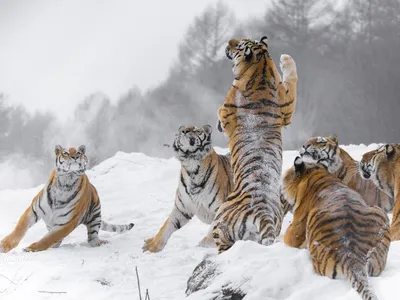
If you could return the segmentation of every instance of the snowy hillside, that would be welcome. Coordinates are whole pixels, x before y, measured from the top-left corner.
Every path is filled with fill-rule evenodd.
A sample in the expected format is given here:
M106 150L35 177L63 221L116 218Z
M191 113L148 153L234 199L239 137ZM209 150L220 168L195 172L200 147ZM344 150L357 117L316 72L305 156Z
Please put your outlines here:
M86 228L82 225L68 237L60 248L37 253L23 253L22 248L39 239L46 233L44 223L39 223L30 230L18 248L7 254L0 254L0 299L65 299L128 300L138 299L135 270L137 265L140 275L142 290L148 288L152 300L163 300L184 299L187 280L195 267L206 255L216 250L195 247L207 232L208 226L195 219L172 236L164 250L158 254L142 253L143 239L151 237L157 232L172 208L175 190L178 182L179 162L173 158L167 160L148 157L142 154L119 153L86 173L97 188L102 202L103 219L116 224L135 223L135 227L128 233L120 234L100 232L100 237L112 242L99 248L90 248L86 241ZM221 255L220 259L224 260L226 269L232 271L232 280L244 285L249 292L245 300L268 299L306 300L323 299L360 300L358 296L345 281L328 279L314 274L307 251L290 248L279 242L268 248L251 242L239 242L229 251ZM9 233L40 187L26 190L0 190L0 238ZM400 241L391 244L386 270L381 277L370 279L380 300L397 299L396 285L400 280ZM376 148L376 145L364 146L350 146L344 147L356 159L360 159L363 152ZM291 166L298 151L285 151L284 156L284 170ZM206 295L200 292L194 294L187 299L212 299L209 289ZM284 231L292 217L290 213L285 221ZM215 286L221 286L221 282L215 282ZM217 152L227 152L221 148Z

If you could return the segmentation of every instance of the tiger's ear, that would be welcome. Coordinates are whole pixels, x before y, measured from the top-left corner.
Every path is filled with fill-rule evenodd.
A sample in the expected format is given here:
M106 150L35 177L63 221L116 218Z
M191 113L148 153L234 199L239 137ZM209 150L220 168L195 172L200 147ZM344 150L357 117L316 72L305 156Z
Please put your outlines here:
M201 128L208 134L211 134L212 132L212 127L209 125L205 125Z
M330 139L338 145L338 139L337 135L333 134L330 136Z
M83 154L87 153L86 152L86 146L84 145L82 145L78 147L78 151L82 153Z
M304 170L304 163L301 157L299 156L297 156L294 161L295 172L298 173L302 173Z
M63 149L64 148L60 145L56 145L54 151L56 155L57 156Z
M385 145L386 150L386 154L388 158L394 157L393 156L395 152L395 148L392 145L388 144Z
M246 61L250 61L252 58L252 54L253 54L251 49L250 47L246 47L244 54L244 57Z
M263 43L267 48L268 46L268 41L267 36L263 36L260 40L260 43Z

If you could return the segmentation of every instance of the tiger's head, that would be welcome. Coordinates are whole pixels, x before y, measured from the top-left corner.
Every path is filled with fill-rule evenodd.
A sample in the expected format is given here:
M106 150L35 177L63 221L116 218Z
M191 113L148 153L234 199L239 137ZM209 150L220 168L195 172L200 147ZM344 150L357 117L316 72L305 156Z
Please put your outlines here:
M212 130L210 125L206 125L200 128L193 126L182 126L180 127L173 143L173 149L177 158L181 161L189 159L196 160L201 160L202 158L213 150L211 142L211 136Z
M333 173L337 171L341 167L342 161L340 155L340 148L338 144L338 138L335 134L327 137L313 137L307 140L303 145L299 151L299 153L303 161L313 163L324 161L328 168L329 172Z
M291 205L295 205L296 200L298 193L303 191L307 185L303 185L307 180L313 176L316 176L316 172L325 174L328 173L327 167L326 163L322 161L318 163L312 163L304 162L300 156L297 156L294 161L294 165L286 171L283 177L282 186L282 194L286 201Z
M243 39L239 40L235 39L230 40L227 45L225 51L227 58L233 61L233 65L232 70L236 78L240 77L253 65L258 63L263 57L265 55L269 56L267 41L267 37L263 36L259 41L247 39Z
M400 178L400 144L386 144L374 150L364 153L359 164L359 171L362 178L372 180L377 186L380 189L393 198L393 189L395 181Z
M58 144L54 150L56 157L55 165L57 173L61 175L70 174L81 175L85 173L87 164L88 163L88 159L86 155L86 149L85 145L82 145L77 148L73 147L69 148L64 148Z

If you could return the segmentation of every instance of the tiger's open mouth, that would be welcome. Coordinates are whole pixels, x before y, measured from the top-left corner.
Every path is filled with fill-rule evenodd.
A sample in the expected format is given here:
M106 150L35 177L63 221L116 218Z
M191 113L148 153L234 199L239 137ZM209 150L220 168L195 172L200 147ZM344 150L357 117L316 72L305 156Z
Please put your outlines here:
M368 168L365 164L361 163L359 165L359 169L361 177L364 179L370 179L371 177L371 173L368 169Z
M299 152L301 157L302 157L305 162L314 162L319 160L319 156L317 152L309 152L304 150L304 148L302 148Z

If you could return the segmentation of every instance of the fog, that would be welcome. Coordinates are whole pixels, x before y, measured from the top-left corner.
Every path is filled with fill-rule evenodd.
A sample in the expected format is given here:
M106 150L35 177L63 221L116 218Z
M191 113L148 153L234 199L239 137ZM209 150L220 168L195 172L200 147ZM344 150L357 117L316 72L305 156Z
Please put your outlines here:
M136 82L119 97L110 98L107 94L94 90L88 93L70 110L74 112L63 119L53 112L33 112L22 105L16 106L7 91L0 91L0 189L33 187L44 182L53 166L55 144L67 146L86 144L91 166L95 165L119 151L130 152L142 152L148 155L163 157L172 157L172 150L168 147L180 125L201 125L209 124L215 129L217 108L222 104L233 79L230 62L224 57L223 50L225 44L232 37L258 39L267 35L272 58L277 63L281 53L290 54L297 62L299 80L297 105L291 126L283 131L284 149L298 149L309 136L337 134L341 144L400 142L399 118L400 106L399 90L400 36L400 0L357 0L344 2L339 6L335 6L324 0L274 0L265 5L265 11L257 15L250 14L245 21L239 21L231 5L223 2L215 2L197 14L175 48L176 57L169 62L169 71L164 80L150 88L142 89ZM214 146L227 147L227 139L214 129L213 138ZM157 72L157 65L152 65L152 57L148 57L148 67Z

